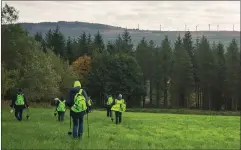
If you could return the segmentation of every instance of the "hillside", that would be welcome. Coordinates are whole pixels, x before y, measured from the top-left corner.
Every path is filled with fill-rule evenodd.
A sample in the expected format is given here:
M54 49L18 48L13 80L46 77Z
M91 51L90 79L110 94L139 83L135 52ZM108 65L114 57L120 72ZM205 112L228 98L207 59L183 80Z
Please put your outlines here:
M40 32L44 34L50 29L55 29L57 25L57 23L60 28L60 30L67 38L67 36L74 37L79 37L79 35L83 32L89 33L93 36L99 30L102 35L106 44L109 40L112 40L116 39L117 35L122 33L124 30L124 28L116 27L108 25L91 23L81 22L70 22L60 21L58 22L53 22L31 23L20 23L23 27L27 29L31 35L35 34L36 32ZM179 33L182 37L184 35L184 31L152 31L142 30L132 29L128 29L131 35L134 45L136 45L141 39L141 38L145 36L148 40L153 40L158 46L167 34L168 38L172 41L176 41L175 40ZM234 38L238 41L240 41L240 32L238 31L201 31L195 32L197 31L191 31L193 38L194 42L195 41L197 37L202 37L200 36L205 35L211 43L221 41L226 47L230 41Z

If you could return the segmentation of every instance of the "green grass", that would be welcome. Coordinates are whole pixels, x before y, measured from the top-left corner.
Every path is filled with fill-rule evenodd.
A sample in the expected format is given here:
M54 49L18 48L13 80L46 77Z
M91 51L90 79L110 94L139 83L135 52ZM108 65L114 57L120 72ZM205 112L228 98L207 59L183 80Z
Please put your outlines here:
M127 112L123 114L123 123L120 125L113 124L103 111L95 111L89 115L90 138L87 137L87 123L85 117L84 134L82 141L74 140L69 136L67 134L69 127L69 112L67 111L66 117L64 122L57 122L57 118L53 114L53 109L32 108L30 111L30 120L27 121L24 114L24 121L20 122L16 121L12 114L6 109L2 109L2 149L223 149L227 148L234 149L239 149L240 145L240 117L236 116L215 116L193 115L171 114L141 113Z

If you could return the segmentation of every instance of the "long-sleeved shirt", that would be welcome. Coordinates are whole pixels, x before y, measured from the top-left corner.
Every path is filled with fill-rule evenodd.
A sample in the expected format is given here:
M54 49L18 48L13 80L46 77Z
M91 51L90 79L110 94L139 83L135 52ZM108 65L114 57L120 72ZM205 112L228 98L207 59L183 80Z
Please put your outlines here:
M67 97L67 101L66 102L67 106L71 107L72 106L74 105L74 98L77 93L78 93L81 88L79 87L72 87L71 89L70 87ZM86 92L83 88L82 90L82 94L85 98L87 106L88 105L87 100L88 102L88 97Z
M9 106L12 107L12 108L16 106L16 104L15 103L17 99L17 95L20 94L24 94L21 92L19 92L15 95L14 96L12 100L12 104ZM27 108L28 106L28 105L25 95L23 95L24 99L24 104Z

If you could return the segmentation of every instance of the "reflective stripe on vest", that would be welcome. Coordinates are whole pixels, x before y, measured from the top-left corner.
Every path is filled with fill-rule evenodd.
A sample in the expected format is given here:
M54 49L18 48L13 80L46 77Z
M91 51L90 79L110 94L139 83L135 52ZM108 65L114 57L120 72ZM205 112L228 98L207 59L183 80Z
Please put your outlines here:
M59 104L57 110L58 111L64 112L65 110L65 100L63 101L58 100L59 102Z

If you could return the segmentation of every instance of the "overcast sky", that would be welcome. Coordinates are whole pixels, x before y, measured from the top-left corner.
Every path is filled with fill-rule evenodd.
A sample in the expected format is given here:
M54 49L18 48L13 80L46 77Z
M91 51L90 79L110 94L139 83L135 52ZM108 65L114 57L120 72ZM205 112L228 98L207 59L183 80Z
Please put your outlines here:
M217 24L220 30L233 30L233 23L235 26L235 30L240 30L240 1L186 1L184 2L178 1L104 1L37 1L9 1L6 3L20 11L19 16L19 22L39 22L48 21L52 22L61 21L78 21L96 23L106 24L130 28L137 28L138 24L141 29L160 30L160 23L162 26L162 30L184 30L186 23L188 30L196 30L196 26L198 23L198 30L208 30L208 24L211 24L211 30L217 30ZM5 5L5 2L1 3Z

